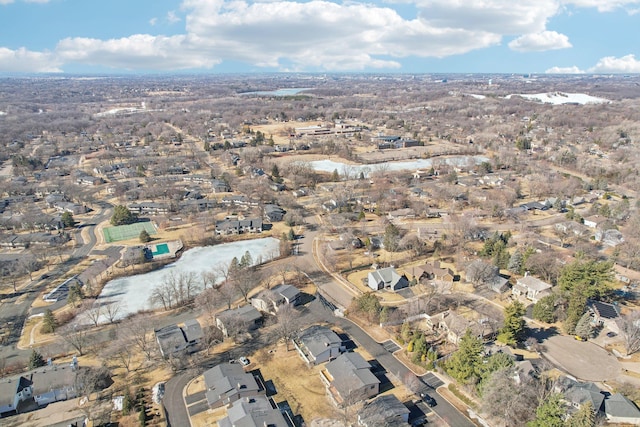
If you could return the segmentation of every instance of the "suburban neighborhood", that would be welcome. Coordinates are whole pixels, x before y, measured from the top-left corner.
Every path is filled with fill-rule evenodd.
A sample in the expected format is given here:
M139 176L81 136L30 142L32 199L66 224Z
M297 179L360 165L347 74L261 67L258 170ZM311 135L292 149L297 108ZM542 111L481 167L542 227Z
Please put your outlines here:
M92 425L339 427L356 426L640 426L640 238L638 78L487 75L288 75L194 76L51 80L1 77L0 154L0 424L9 426ZM564 102L548 105L528 94L560 93Z

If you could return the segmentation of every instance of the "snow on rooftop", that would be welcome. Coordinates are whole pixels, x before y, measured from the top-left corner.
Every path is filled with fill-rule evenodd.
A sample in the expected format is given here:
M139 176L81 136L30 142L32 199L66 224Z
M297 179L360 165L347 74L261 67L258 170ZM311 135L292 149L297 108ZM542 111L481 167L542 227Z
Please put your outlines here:
M548 92L550 93L526 94L515 94L507 95L504 99L511 99L512 96L519 96L529 100L544 103L548 103L556 105L567 104L579 104L583 105L588 104L593 104L610 103L611 101L604 98L596 97L581 93Z

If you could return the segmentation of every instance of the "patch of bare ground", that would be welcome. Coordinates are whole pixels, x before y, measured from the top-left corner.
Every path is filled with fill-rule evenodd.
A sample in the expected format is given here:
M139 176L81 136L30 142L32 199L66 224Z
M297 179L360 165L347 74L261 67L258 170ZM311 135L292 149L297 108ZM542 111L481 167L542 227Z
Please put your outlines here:
M325 387L320 378L321 366L308 367L294 349L287 350L283 343L269 349L260 350L253 356L265 380L272 380L279 393L273 397L279 402L286 400L295 414L300 414L306 420L311 420L315 418L329 418L336 413L336 409L329 400Z

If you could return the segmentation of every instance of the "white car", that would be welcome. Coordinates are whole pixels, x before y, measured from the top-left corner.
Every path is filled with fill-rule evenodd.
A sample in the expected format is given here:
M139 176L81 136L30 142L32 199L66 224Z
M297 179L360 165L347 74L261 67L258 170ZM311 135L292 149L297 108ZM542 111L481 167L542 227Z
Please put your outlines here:
M238 359L240 363L244 366L246 366L250 364L250 362L247 358L243 356Z

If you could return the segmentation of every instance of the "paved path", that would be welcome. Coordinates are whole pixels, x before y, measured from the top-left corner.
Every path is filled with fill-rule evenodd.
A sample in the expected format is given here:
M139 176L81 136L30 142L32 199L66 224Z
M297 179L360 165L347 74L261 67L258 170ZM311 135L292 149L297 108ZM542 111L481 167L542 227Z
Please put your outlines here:
M591 342L576 341L573 337L567 336L556 335L548 338L542 343L546 349L544 353L550 360L553 363L571 375L581 380L598 382L616 379L622 373L621 366L616 357L604 349Z

